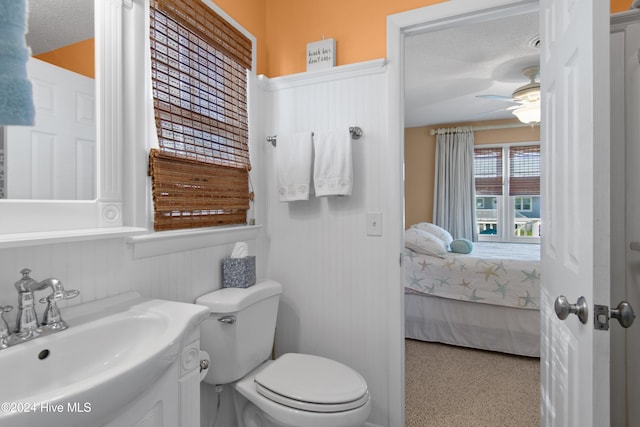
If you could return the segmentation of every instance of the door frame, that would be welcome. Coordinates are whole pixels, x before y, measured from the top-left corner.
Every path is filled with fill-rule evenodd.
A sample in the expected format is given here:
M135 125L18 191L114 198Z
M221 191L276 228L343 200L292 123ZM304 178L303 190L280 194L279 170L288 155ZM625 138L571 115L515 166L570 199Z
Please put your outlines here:
M633 80L630 76L636 75L637 65L625 60L633 49L628 45L630 40L636 40L639 32L640 9L631 9L611 16L610 24L611 42L611 189L611 304L616 305L619 301L628 300L637 311L638 300L632 267L633 263L637 263L638 257L630 248L629 243L634 240L634 212L638 212L638 203L634 201L635 192L632 184L639 176L634 166L639 152L636 144L639 126L627 125L636 121L633 115L637 104L633 95L638 91L633 89ZM638 371L633 362L638 354L638 341L633 334L638 325L634 324L629 330L621 328L615 323L610 329L610 347L616 351L610 351L611 369L611 386L610 391L611 425L628 425L640 412L633 403L639 389L634 382Z
M501 17L538 10L538 0L484 0L480 3L476 0L457 0L437 4L392 15L387 16L387 86L389 121L387 155L389 171L391 190L390 206L396 206L391 210L390 224L396 224L397 228L391 241L395 240L397 246L390 245L389 256L398 256L401 261L403 251L404 209L404 40L408 35L494 19ZM405 425L405 401L404 374L405 370L404 337L404 299L402 286L389 286L389 301L389 425ZM399 277L389 277L390 283L404 283L404 271L401 267Z

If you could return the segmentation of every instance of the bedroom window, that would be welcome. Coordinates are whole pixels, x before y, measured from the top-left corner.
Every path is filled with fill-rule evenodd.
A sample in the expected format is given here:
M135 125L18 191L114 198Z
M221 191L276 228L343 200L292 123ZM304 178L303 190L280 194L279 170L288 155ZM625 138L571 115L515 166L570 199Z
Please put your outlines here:
M516 145L509 145L476 147L474 151L474 165L476 196L476 212L479 240L539 242L541 224L540 213L540 146L536 144Z

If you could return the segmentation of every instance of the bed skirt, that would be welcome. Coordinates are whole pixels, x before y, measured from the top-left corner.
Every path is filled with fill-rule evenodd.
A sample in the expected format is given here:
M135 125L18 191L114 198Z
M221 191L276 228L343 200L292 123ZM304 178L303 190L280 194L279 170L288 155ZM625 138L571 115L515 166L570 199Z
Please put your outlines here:
M529 310L429 296L412 294L404 294L405 302L405 337L423 341L439 342L447 344L533 357L540 357L540 312L536 310Z

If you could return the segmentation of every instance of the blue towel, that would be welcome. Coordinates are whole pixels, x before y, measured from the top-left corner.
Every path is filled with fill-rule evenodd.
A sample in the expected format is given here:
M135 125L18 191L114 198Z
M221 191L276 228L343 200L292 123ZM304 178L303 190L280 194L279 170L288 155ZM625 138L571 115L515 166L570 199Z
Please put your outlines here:
M30 51L26 45L24 36L26 27L26 0L0 0L0 125L33 125L35 114L33 102L31 82L28 80L26 64L30 56Z

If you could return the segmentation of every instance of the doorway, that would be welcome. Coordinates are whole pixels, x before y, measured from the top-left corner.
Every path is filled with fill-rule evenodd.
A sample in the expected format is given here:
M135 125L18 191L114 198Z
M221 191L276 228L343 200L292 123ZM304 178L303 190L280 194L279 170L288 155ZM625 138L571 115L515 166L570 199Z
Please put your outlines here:
M430 207L433 196L433 181L426 183L415 182L424 178L432 179L434 166L416 158L435 160L435 137L430 131L435 127L454 127L460 125L479 127L493 126L498 129L475 132L477 144L490 143L494 136L498 142L524 142L531 143L539 141L539 129L524 125L522 129L515 128L519 123L512 114L513 102L506 101L517 88L530 82L521 70L539 65L539 48L533 42L539 34L537 9L527 11L520 9L512 13L490 13L453 25L435 29L429 28L407 35L404 40L404 123L407 130L405 134L405 229L417 222L432 222ZM436 332L417 330L422 307L412 300L430 297L410 295L405 305L411 320L407 325L406 337L425 336L434 341L443 340L450 343L462 342L473 347L475 343L466 341L467 337L442 337L449 333L448 325L442 327L448 332ZM484 405L492 411L508 414L508 406L499 401L484 401ZM505 344L490 345L497 333L490 338L478 339L478 343L496 351L503 351ZM407 398L407 422L421 411ZM523 384L519 385L535 395L539 379ZM408 369L405 392L415 382ZM536 414L538 409L524 406L519 412ZM529 341L540 342L537 333L521 347L531 348ZM427 216L418 217L415 210L420 208L425 213L424 206L428 206ZM452 334L464 335L467 329L464 325ZM505 389L512 382L506 377L501 377ZM489 395L477 394L476 399L492 399ZM491 93L493 99L479 98ZM414 346L407 345L407 356ZM467 321L455 318L454 323ZM467 315L471 315L472 310L466 310ZM476 315L484 317L484 311ZM425 318L423 322L433 322Z
M451 13L456 6L449 6L446 11L439 7L431 7L396 15L388 19L388 35L387 42L390 64L395 61L403 65L390 69L390 111L398 116L392 118L397 119L397 123L392 120L389 131L393 139L403 141L406 112L404 92L405 71L404 66L405 62L404 49L406 39L414 35L430 31L457 27L468 23L525 13L529 11L537 10L537 2L532 1L507 4L496 1L481 7L470 3L466 3L460 6L457 13ZM404 318L404 308L401 302L398 308L400 323ZM403 170L401 164L398 171L398 176L402 176L401 171ZM399 204L403 210L405 201L401 200ZM612 395L616 388L612 386ZM611 357L617 356L613 351ZM395 82L401 82L398 87ZM411 224L405 224L405 228ZM401 157L405 157L403 152Z

